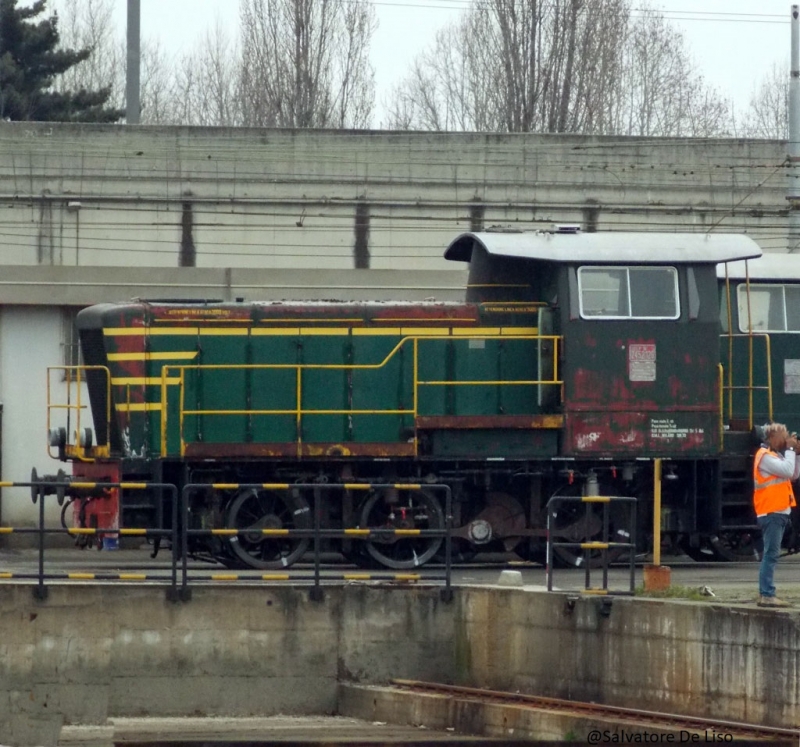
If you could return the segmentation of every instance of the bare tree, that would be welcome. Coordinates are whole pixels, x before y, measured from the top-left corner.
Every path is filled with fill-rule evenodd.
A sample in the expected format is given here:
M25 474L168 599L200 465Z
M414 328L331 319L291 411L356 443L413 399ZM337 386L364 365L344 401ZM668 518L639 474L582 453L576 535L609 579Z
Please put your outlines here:
M174 62L162 46L159 40L144 40L141 45L141 76L140 81L141 123L160 125L181 124L177 115L177 103L175 95L175 84L172 72Z
M680 32L667 25L662 14L646 9L633 14L628 0L475 0L463 18L438 34L434 45L416 60L408 76L393 90L387 117L391 127L509 131L581 132L603 134L708 136L722 134L729 126L729 104L713 91L694 70Z
M240 84L244 124L259 126L302 127L363 127L369 124L374 100L374 73L368 61L369 44L376 25L375 10L367 0L240 0L242 61Z
M113 22L113 0L59 0L53 4L58 15L61 45L66 48L89 48L93 51L87 59L71 68L57 78L55 86L58 91L87 89L92 90L110 87L112 92L110 102L119 107L124 93L124 48L120 48Z
M537 131L568 132L604 121L603 92L610 87L621 64L622 46L620 42L629 14L624 0L483 0L473 2L463 19L438 34L433 49L423 54L412 69L411 74L395 88L389 108L389 120L392 126L403 125L403 113L418 118L414 125L446 129L502 130L512 132Z
M700 74L696 72L682 35L677 29L669 25L660 12L646 8L630 23L625 39L626 54L616 90L612 131L616 134L650 136L683 136L708 137L728 134L732 125L729 103L708 86Z
M763 78L751 95L749 107L746 113L742 128L743 133L746 137L788 140L789 132L789 75L788 66L775 63L770 70Z
M230 39L221 22L218 18L214 26L194 49L182 56L175 71L173 94L176 121L185 124L205 126L235 126L242 123L242 110L240 98L240 81L241 57L235 42Z

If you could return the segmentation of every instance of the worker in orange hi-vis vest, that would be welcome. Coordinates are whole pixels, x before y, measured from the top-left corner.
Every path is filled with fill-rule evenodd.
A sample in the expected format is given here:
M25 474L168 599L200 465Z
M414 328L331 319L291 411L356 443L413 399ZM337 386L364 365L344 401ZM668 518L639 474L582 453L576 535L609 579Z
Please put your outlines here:
M753 466L754 488L754 504L758 525L762 533L764 547L759 572L759 594L758 607L788 607L792 605L776 597L776 590L773 580L784 532L790 521L791 510L796 504L791 482L800 478L800 460L796 459L795 450L798 444L797 433L789 433L784 424L772 423L763 427L764 441L756 453Z

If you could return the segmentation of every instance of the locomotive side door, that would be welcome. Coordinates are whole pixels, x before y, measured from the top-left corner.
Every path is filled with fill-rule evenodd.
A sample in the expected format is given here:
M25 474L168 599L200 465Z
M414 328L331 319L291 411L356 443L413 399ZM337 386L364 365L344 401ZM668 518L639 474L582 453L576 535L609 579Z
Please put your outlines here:
M575 265L566 267L570 309L563 310L565 359L563 369L565 426L564 453L571 456L666 456L670 455L697 456L713 454L719 450L719 333L714 266L652 263L637 265Z

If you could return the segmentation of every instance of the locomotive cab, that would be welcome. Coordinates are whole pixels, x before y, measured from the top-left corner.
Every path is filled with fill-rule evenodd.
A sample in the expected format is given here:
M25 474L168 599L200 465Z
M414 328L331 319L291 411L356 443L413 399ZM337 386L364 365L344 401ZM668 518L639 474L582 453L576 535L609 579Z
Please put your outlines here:
M559 364L563 383L559 406L565 422L558 453L565 457L708 457L720 451L719 324L715 264L760 255L758 247L748 237L681 234L482 233L462 235L451 244L445 257L470 262L468 299L476 301L546 302L554 332L563 339Z
M723 385L724 455L720 461L722 478L725 488L720 497L720 507L716 522L715 552L730 560L750 559L754 556L759 533L752 505L752 455L758 440L753 427L772 420L795 426L800 418L800 266L796 256L770 254L747 262L741 261L719 266L717 272L720 289L721 363L724 372ZM790 530L784 534L784 546L794 551L800 547L800 516L795 509Z

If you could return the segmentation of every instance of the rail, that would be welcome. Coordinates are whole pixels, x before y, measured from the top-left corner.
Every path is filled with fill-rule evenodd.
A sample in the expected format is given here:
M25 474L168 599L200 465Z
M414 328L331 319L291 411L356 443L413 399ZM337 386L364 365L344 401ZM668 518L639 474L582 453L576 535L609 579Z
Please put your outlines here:
M562 386L558 370L560 335L518 334L474 334L409 336L403 337L381 362L366 364L223 364L165 365L161 370L161 457L168 456L168 430L169 424L168 389L176 380L180 388L178 413L181 457L186 454L185 421L188 416L290 416L295 418L295 440L298 456L302 455L303 417L311 415L408 415L416 418L419 413L419 393L421 387L476 386L506 387L511 386ZM465 342L484 340L553 342L549 358L553 377L540 379L502 380L420 380L419 375L420 342L436 341ZM303 408L303 373L312 370L349 371L373 371L383 369L408 344L413 345L412 390L412 404L411 408L369 409L338 408L324 409ZM280 371L294 371L294 406L290 408L262 409L188 409L185 400L187 371ZM413 443L413 456L419 454L419 438L415 421Z
M637 498L626 496L552 496L548 502L547 507L546 542L546 579L547 591L553 591L553 547L574 547L590 551L599 550L602 554L602 587L591 587L591 563L585 563L585 584L584 593L593 594L635 594L636 510ZM598 541L580 542L554 542L551 522L557 515L555 508L559 503L580 502L586 506L585 523L587 527L591 525L591 506L599 504L603 509L603 518L602 539ZM613 549L629 549L629 588L628 592L612 591L608 589L608 575L609 561L608 552ZM630 542L610 542L610 506L612 502L627 503L630 507Z
M462 699L470 703L471 710L476 703L488 703L516 708L540 709L572 716L582 716L594 723L602 719L617 726L612 734L620 742L695 743L717 741L766 744L780 740L779 744L797 744L800 737L800 729L771 726L690 715L616 706L598 702L587 702L515 692L502 691L404 679L392 679L389 685L406 691L444 696L451 703ZM680 729L680 736L673 733Z
M277 571L252 574L221 572L191 575L192 582L312 581L310 596L315 602L323 599L321 564L321 540L336 538L364 541L377 537L422 538L443 538L445 567L442 575L425 575L425 581L442 581L441 599L446 602L452 601L452 491L448 485L408 483L194 483L185 485L180 494L175 485L167 483L56 481L43 479L29 482L0 481L0 488L31 488L33 501L39 504L38 527L0 527L0 534L38 534L38 569L36 573L11 573L0 568L0 581L35 580L34 596L39 599L47 599L46 580L86 581L167 582L167 598L171 601L190 601L191 595L188 561L190 537L209 536L233 537L256 532L263 535L313 539L313 572ZM251 528L224 528L202 529L190 528L189 497L194 490L237 490L250 488L272 490L313 490L313 527L307 529ZM364 491L389 489L404 491L423 489L444 495L444 526L436 529L342 528L321 528L319 496L324 491L345 489ZM169 539L171 543L169 574L80 572L45 573L45 536L55 534L97 536L114 535ZM165 491L171 499L171 528L79 527L51 528L45 527L45 498L53 496L61 503L68 491L103 491L108 489ZM388 571L369 573L350 571L324 577L326 581L380 581L411 582L423 580L419 573L394 573Z

